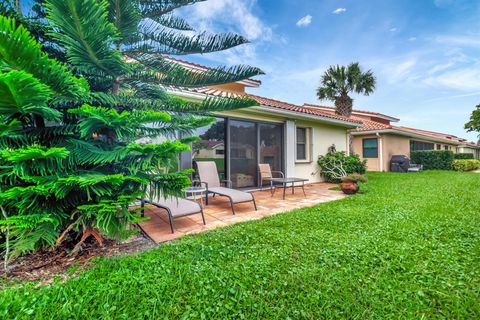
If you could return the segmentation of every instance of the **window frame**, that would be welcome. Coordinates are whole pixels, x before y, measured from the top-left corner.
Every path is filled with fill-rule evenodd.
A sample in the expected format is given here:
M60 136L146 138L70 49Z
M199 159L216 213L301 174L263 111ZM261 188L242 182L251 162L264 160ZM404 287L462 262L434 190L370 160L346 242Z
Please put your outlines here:
M295 129L295 163L311 163L312 161L312 129L311 127L303 126L296 126ZM298 156L298 145L301 144L305 146L305 158L303 159L299 159ZM305 141L301 143L298 142L298 129L302 129L305 130Z
M375 159L379 158L379 143L378 138L365 138L363 139L362 140L362 157L364 158L368 158ZM365 142L367 141L374 141L376 142L376 146L375 148L371 147L365 148ZM375 149L375 156L370 155L366 155L365 150L368 149L366 150Z

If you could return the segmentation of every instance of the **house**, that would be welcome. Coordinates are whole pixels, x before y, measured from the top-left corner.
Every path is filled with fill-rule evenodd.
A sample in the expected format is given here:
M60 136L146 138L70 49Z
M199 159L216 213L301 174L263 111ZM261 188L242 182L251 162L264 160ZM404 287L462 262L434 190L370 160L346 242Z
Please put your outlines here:
M322 181L317 164L318 157L327 153L332 144L340 151L349 152L349 131L363 125L360 120L341 116L310 108L247 93L245 90L260 87L261 81L249 79L243 81L210 87L185 89L180 91L172 91L171 93L184 98L199 101L210 96L231 97L247 96L257 101L260 105L233 111L220 112L216 114L217 121L207 127L201 128L194 134L200 137L200 143L195 144L190 152L186 152L181 155L180 164L181 169L191 168L195 166L195 162L214 159L220 176L225 179L231 180L234 188L250 188L259 186L258 163L270 163L272 170L283 171L286 176L304 178L312 182ZM171 59L193 70L203 70L207 67L178 60ZM213 154L213 148L221 144L223 152Z
M351 137L351 152L358 154L361 158L367 160L367 166L369 171L389 171L390 164L390 160L393 155L407 155L409 158L411 151L426 150L449 150L456 153L472 153L478 158L480 150L480 146L472 143L467 143L465 140L452 135L401 126L393 125L401 119L379 113L361 110L353 110L351 118L362 122L363 126L350 131ZM305 105L305 107L315 108L333 114L336 112L334 107L311 105Z

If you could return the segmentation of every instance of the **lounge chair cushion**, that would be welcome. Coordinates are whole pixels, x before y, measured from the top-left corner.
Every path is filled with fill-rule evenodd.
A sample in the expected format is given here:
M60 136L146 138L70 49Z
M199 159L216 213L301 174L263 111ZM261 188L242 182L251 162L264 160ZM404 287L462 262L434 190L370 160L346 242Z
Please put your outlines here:
M173 217L177 216L181 216L193 214L201 212L201 206L196 202L180 198L173 197L169 197L166 199L162 198L158 199L155 199L155 201L151 201L152 204L161 207L170 209L171 213Z
M253 197L252 194L245 192L228 188L220 187L216 187L212 188L208 188L209 192L212 192L223 196L227 196L231 198L233 203L238 203L250 201L253 201Z
M196 163L198 171L199 176L201 181L204 182L208 183L208 187L211 188L217 187L221 187L220 179L219 179L217 170L216 163L212 161L200 161Z

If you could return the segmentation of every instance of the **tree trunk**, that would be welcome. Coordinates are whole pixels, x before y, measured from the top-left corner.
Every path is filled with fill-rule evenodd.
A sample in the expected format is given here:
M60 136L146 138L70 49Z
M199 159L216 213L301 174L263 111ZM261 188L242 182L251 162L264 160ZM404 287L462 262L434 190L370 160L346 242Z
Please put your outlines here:
M335 98L336 114L341 115L346 117L350 117L352 113L352 109L353 101L347 94L343 94Z

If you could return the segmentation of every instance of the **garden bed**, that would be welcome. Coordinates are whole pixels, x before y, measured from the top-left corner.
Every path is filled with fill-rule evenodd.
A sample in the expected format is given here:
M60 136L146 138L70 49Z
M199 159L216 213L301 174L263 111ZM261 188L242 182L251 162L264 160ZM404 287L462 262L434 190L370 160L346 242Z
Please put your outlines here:
M130 254L143 251L154 246L154 242L140 234L138 234L130 239L121 243L106 240L103 247L99 246L97 242L92 239L86 242L81 251L77 256L73 257L69 255L66 247L60 247L54 251L48 250L24 256L19 258L11 263L7 282L38 281L45 283L50 283L55 278L67 279L72 276L85 269L94 258L126 254ZM0 271L0 278L5 276L3 268Z

